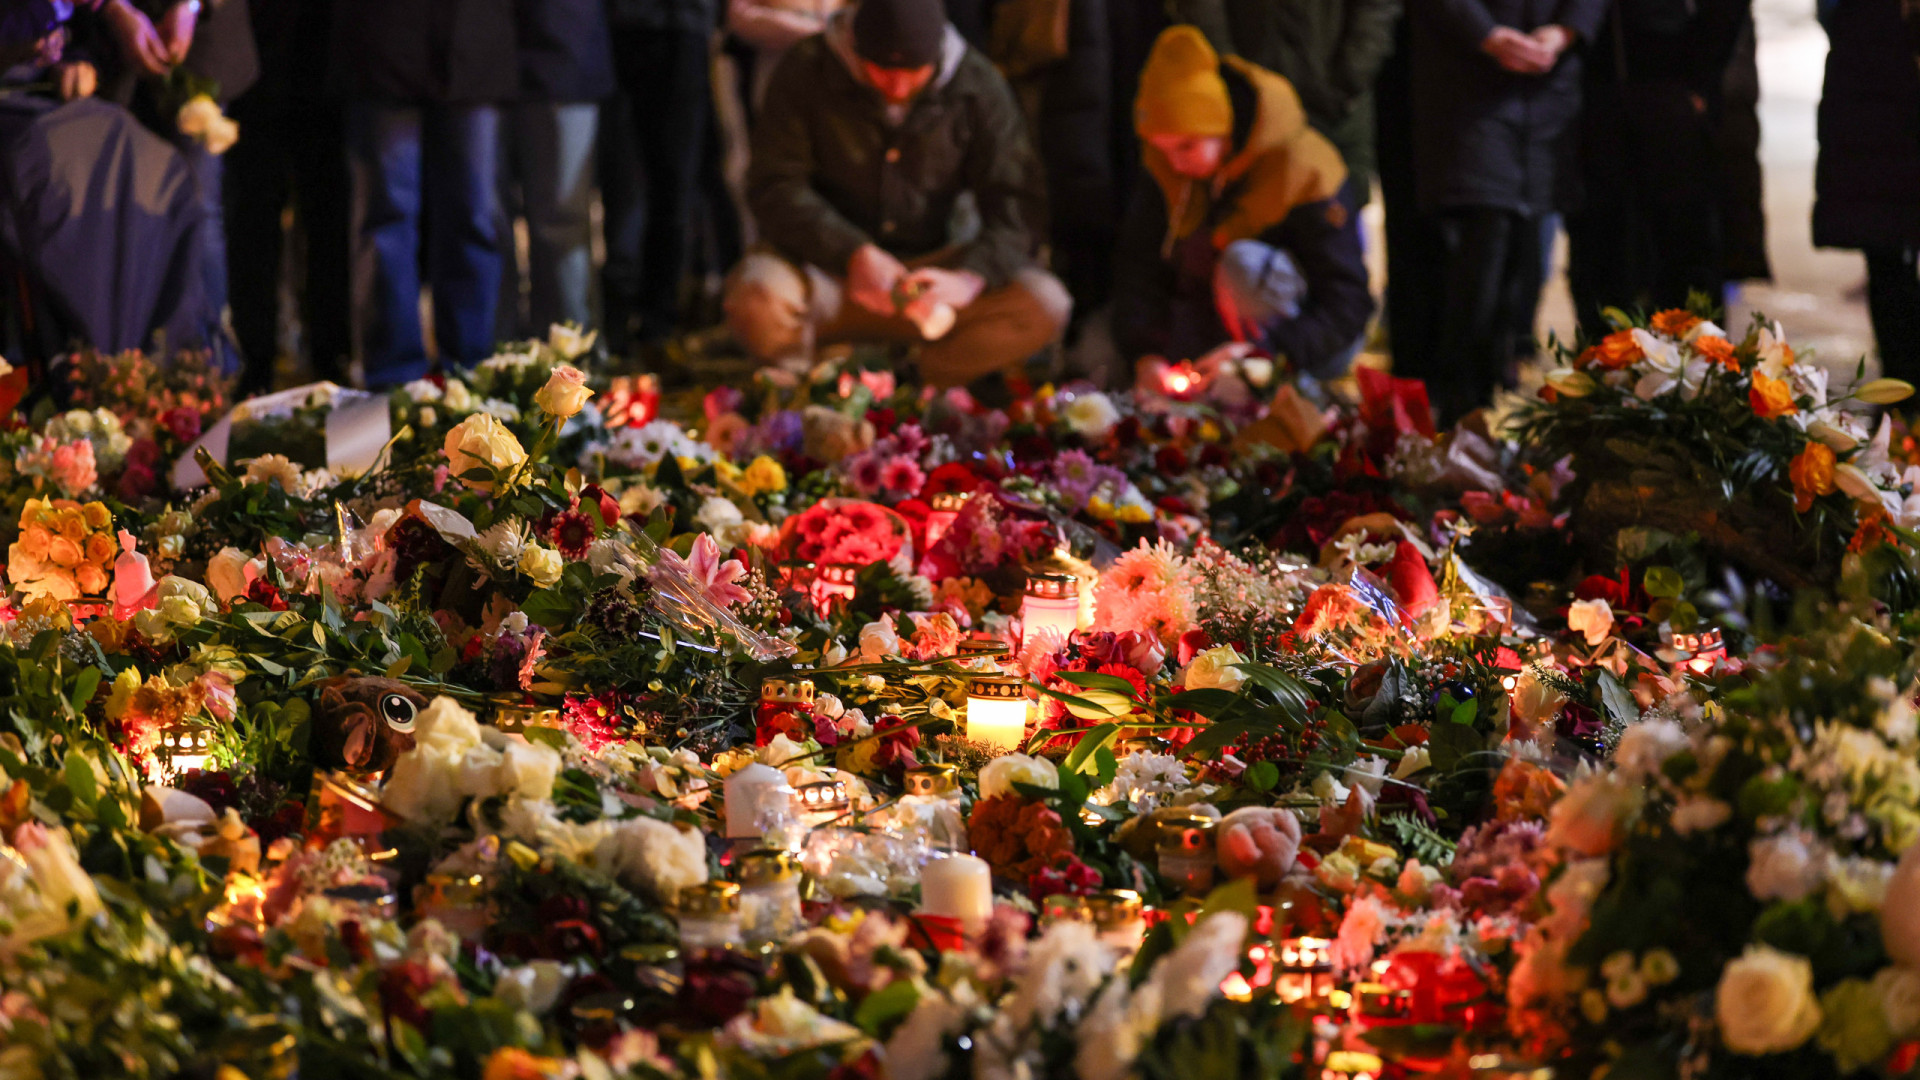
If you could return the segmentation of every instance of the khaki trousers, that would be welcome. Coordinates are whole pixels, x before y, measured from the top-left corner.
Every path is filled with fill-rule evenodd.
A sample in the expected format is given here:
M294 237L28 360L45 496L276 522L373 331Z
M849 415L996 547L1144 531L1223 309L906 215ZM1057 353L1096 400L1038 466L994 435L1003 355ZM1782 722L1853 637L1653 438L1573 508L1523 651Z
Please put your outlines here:
M940 340L926 343L913 323L901 316L882 316L846 299L844 280L811 265L799 266L775 254L758 252L747 255L728 277L723 301L730 329L751 355L768 362L808 354L813 347L839 343L877 342L922 344L919 365L922 379L938 387L957 386L1020 363L1061 337L1071 313L1072 299L1058 279L1038 268L1023 269L1008 285L988 291L958 313L953 329Z

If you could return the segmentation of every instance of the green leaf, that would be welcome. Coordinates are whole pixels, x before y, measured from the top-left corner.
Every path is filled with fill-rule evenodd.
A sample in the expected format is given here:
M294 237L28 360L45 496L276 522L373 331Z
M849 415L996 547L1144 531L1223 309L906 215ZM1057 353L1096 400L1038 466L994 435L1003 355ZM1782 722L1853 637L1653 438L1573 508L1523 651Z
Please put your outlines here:
M1216 887L1208 894L1195 920L1195 926L1216 911L1236 911L1246 916L1250 925L1256 919L1259 900L1256 879L1250 876L1237 878Z
M78 750L67 752L64 765L64 777L66 785L76 802L83 807L91 809L96 803L98 796L98 781L91 766Z
M1641 714L1637 703L1629 690L1620 683L1610 672L1602 671L1599 676L1598 683L1603 706L1611 719L1621 725L1637 722Z
M1444 774L1455 770L1464 759L1484 749L1484 741L1473 726L1449 723L1433 725L1429 733L1429 749L1433 766L1438 771Z
M1240 694L1218 688L1204 688L1172 694L1155 702L1157 708L1164 711L1181 710L1190 711L1209 719L1217 719L1244 699Z
M1133 684L1121 677L1093 672L1057 672L1059 678L1085 689L1097 689L1111 691L1125 696L1131 700L1137 700L1137 691Z
M1243 779L1247 787L1255 791L1263 793L1271 791L1277 786L1280 776L1278 767L1273 761L1260 761L1247 769Z
M904 1018L919 1002L919 993L914 981L910 979L896 979L880 990L868 995L856 1009L853 1018L854 1023L870 1036L878 1037L893 1022Z
M1471 698L1465 702L1457 704L1450 711L1449 718L1452 724L1471 726L1476 720L1480 703L1477 698Z
M1685 583L1679 572L1672 567L1656 566L1646 570L1642 586L1650 597L1663 598L1677 598L1683 594Z
M102 678L102 671L96 667L88 666L82 670L76 680L70 703L75 714L83 714L97 690Z
M573 621L576 611L574 603L558 592L546 589L534 590L521 606L528 619L550 630L557 631L563 629Z
M546 745L558 751L564 751L568 744L568 735L563 729L542 725L536 725L525 727L521 733L530 743Z
M404 655L385 669L384 676L389 679L399 679L411 668L414 658L410 655Z
M1094 764L1093 775L1098 786L1103 787L1111 783L1117 774L1118 759L1110 748L1102 746L1093 755Z
M1085 772L1096 751L1108 748L1117 738L1120 729L1117 723L1108 722L1099 725L1084 733L1064 761L1063 766L1067 772Z

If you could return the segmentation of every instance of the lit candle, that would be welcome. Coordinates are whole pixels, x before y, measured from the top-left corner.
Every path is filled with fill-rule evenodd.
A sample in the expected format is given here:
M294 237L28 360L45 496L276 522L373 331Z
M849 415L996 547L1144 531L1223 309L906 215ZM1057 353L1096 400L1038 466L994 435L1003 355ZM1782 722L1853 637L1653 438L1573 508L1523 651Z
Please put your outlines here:
M859 568L851 565L831 564L819 568L811 587L811 598L821 614L826 614L837 601L843 604L850 603L856 595L855 581Z
M930 550L950 527L972 494L965 492L942 492L931 496L930 509L925 522L924 533L925 546Z
M1009 751L1019 749L1024 744L1028 706L1024 685L1018 679L982 676L970 680L966 734L969 741L984 744Z
M926 914L956 919L971 934L984 928L992 910L991 870L984 860L968 854L953 854L929 862L921 872L922 896L920 910Z
M1039 574L1029 578L1021 613L1024 633L1030 636L1042 630L1053 630L1063 638L1071 636L1079 627L1081 602L1079 578L1071 575Z
M766 765L755 763L745 767L727 777L724 787L724 798L727 821L727 835L730 839L761 838L770 827L780 823L778 819L791 817L793 792L782 773Z

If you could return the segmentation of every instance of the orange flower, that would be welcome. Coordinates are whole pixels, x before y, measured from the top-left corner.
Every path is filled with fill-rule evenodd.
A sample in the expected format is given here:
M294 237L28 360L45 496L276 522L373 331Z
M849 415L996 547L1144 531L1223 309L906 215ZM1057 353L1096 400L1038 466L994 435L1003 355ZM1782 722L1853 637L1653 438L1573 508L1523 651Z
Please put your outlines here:
M1757 371L1753 374L1749 397L1751 407L1758 416L1764 419L1772 419L1797 413L1798 409L1790 386L1786 380L1772 378Z
M1654 314L1650 321L1651 328L1657 332L1678 338L1683 337L1702 322L1701 318L1683 309L1671 309Z
M1885 544L1890 544L1897 548L1902 547L1901 541L1888 527L1890 519L1884 508L1877 505L1866 508L1862 513L1857 530L1849 544L1849 552L1859 554Z
M1715 335L1704 335L1694 340L1691 344L1696 354L1731 371L1739 371L1739 362L1735 352L1735 345L1727 338Z
M539 1056L518 1047L501 1047L492 1054L484 1067L483 1080L543 1080L561 1075L563 1064L559 1059Z
M1584 367L1596 362L1611 370L1622 369L1645 357L1644 353L1633 337L1631 330L1623 330L1609 335L1583 352L1577 364Z
M1803 514L1810 509L1815 498L1832 493L1835 489L1835 475L1836 455L1832 449L1819 442L1809 442L1805 448L1790 464L1789 473L1794 487L1796 509ZM1765 377L1756 375L1756 380Z

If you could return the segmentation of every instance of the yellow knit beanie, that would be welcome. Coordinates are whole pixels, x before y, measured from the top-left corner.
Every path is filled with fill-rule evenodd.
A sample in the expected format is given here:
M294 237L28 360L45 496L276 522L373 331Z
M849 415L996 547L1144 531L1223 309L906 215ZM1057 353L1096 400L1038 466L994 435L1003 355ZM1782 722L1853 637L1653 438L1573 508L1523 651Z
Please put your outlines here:
M1219 56L1203 35L1194 25L1176 25L1163 32L1156 42L1142 72L1135 113L1136 129L1143 136L1163 134L1222 137L1232 134L1233 113L1226 85L1219 73Z

